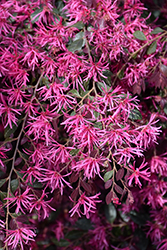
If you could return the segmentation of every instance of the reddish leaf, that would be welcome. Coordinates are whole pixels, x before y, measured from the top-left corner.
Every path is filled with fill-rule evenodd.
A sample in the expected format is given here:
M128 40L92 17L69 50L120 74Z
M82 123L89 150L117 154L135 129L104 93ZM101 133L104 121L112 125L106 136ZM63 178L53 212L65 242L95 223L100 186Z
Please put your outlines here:
M109 189L107 188L111 187L112 183L112 179L108 180L105 184L105 189Z
M18 157L15 162L14 165L14 166L18 166L22 161L22 158Z
M106 199L106 203L109 204L111 203L113 196L113 191L111 191L107 194Z
M121 179L122 179L122 178L124 175L124 169L122 168L118 170L116 174L116 179L117 181Z
M75 173L73 172L69 179L71 184L72 183L73 183L77 181L79 176L78 173Z
M81 185L84 189L85 191L90 192L91 192L91 186L87 183L81 180Z
M120 194L122 194L123 193L123 189L119 186L115 184L114 188L116 189L114 190Z
M71 197L74 201L77 197L78 193L78 188L77 188L71 193Z

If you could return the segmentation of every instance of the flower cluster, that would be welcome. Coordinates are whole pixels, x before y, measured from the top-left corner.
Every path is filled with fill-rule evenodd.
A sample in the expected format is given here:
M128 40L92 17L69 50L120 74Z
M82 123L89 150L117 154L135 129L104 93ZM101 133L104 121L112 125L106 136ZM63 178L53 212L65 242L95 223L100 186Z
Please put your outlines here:
M136 246L137 230L141 230L137 215L146 207L149 214L142 224L147 230L147 235L142 231L158 249L163 250L166 246L166 190L167 162L166 129L165 120L167 101L166 89L167 67L167 53L166 30L156 26L156 20L151 24L151 15L140 0L60 0L56 1L46 0L29 1L19 0L2 0L0 5L0 121L0 245L6 249L37 249L43 244L44 249L48 249L65 247L77 250L88 249L130 249ZM130 230L134 234L133 240L126 232ZM121 226L121 230L114 229ZM121 236L117 238L119 230ZM118 217L117 208L120 208ZM125 237L126 241L120 244ZM147 18L143 16L148 13Z

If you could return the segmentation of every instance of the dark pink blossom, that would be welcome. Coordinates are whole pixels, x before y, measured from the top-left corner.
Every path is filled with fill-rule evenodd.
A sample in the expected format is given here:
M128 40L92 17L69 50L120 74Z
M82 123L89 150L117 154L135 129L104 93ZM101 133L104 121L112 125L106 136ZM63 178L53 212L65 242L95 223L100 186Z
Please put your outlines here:
M76 204L69 212L70 214L71 212L71 218L76 212L80 218L82 213L84 215L85 215L88 220L90 216L90 213L95 213L96 205L96 203L98 203L102 201L98 200L100 193L97 194L93 196L87 197L84 192L78 200ZM71 198L70 196L70 200L74 202ZM83 213L81 209L81 208L83 208Z

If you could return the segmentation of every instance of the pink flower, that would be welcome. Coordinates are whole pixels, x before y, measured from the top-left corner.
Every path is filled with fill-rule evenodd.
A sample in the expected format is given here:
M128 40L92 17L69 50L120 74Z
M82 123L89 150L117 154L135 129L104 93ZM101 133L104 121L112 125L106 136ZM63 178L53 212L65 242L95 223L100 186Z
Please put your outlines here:
M21 227L23 228L19 228L14 230L8 230L8 235L5 241L6 244L7 242L7 245L12 247L12 249L16 249L17 245L20 244L21 250L24 250L23 244L26 244L27 245L29 241L35 241L34 238L37 235L30 229L25 228L27 227Z
M166 177L167 173L167 157L163 157L167 155L167 153L164 154L159 156L156 156L158 155L152 157L151 160L150 164L151 172L156 173L161 175L165 175Z
M2 105L0 102L0 116L2 116L2 122L5 128L9 125L12 130L12 122L16 125L18 124L16 123L18 119L16 118L16 114L21 115L20 110L15 108L15 109L11 107L5 102L4 97L1 93L0 100L2 101Z
M51 192L52 192L56 189L60 189L61 195L63 195L63 190L64 186L63 182L64 183L69 187L72 188L69 182L68 182L63 178L70 175L72 173L65 174L67 175L62 175L56 171L52 170L45 169L47 170L45 170L46 172L46 176L42 178L41 182L47 182L47 183L51 188L52 189Z
M150 168L148 168L145 170L140 170L146 167L145 166L149 163L146 163L148 162L144 163L144 159L142 163L140 166L140 167L135 169L135 161L133 162L133 166L131 165L128 166L133 170L133 172L131 176L129 176L128 180L129 178L129 183L128 181L129 186L132 184L133 178L135 181L136 186L138 184L141 189L141 187L142 185L139 179L139 177L140 177L148 181L150 181L149 176L150 178L150 172L147 171L149 171L148 169Z
M88 178L88 179L92 179L93 178L97 175L102 179L103 179L100 174L100 166L104 166L103 165L106 159L101 156L100 156L96 158L90 157L86 155L83 156L86 158L78 162L77 163L76 165L72 167L72 170L78 171L79 172L83 170L84 170L84 176Z
M90 230L91 237L91 241L90 239L89 244L91 244L94 249L95 246L95 249L102 250L109 250L109 245L106 238L107 238L106 232L105 231L105 227L103 226L96 226L94 230Z
M96 205L96 203L100 203L102 201L98 200L100 193L97 194L93 196L89 197L86 196L85 193L83 193L78 200L76 204L69 212L70 214L71 212L71 218L76 212L80 218L81 216L81 214L86 216L87 219L89 219L90 215L90 213L95 213ZM70 200L74 202L71 198L72 197L68 197L70 198ZM83 213L81 209L81 208L83 208Z
M8 206L12 204L13 204L14 207L16 204L16 208L15 213L19 213L19 211L20 211L25 214L24 209L23 211L23 207L27 209L25 210L29 210L31 206L31 201L34 200L34 195L30 194L29 195L30 189L28 186L25 191L21 194L18 194L18 191L16 191L15 197L9 197L4 199L7 200L6 206Z
M136 141L138 141L140 145L140 147L144 147L145 149L152 143L157 143L157 137L160 133L161 132L160 128L162 127L158 127L152 126L158 122L158 120L156 121L154 121L156 114L151 114L150 120L147 125L140 126L135 129L140 132L137 133L139 133L136 139Z
M4 228L5 226L5 221L4 223L1 219L0 222L0 227Z
M37 210L38 215L38 219L41 220L45 219L45 218L49 217L50 213L50 210L56 211L55 209L51 207L48 203L50 203L51 202L53 198L48 201L45 201L44 198L46 195L45 190L44 190L40 198L41 199L35 200L31 202L30 213L34 210L33 209Z
M37 117L29 116L29 120L31 117L31 121L28 121L28 124L30 124L26 127L30 127L29 128L27 132L27 135L29 135L33 134L34 136L34 140L39 141L37 140L42 139L46 141L46 145L48 146L51 136L53 135L55 130L53 129L51 124L50 122L52 121L53 113L47 110L46 112L42 112L40 113L42 114Z

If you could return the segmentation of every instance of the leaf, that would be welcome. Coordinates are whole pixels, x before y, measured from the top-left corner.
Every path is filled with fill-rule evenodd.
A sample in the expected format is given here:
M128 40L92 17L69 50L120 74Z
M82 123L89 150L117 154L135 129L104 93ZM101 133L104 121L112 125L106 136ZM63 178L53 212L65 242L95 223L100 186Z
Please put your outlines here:
M84 35L84 33L85 32L81 31L80 32L76 34L74 39L72 40L75 41L79 39L83 39Z
M101 92L105 92L103 91L105 90L109 91L110 87L106 84L105 84L102 82L96 82L97 85Z
M13 179L15 180L12 180L10 184L12 193L14 193L17 188L18 188L19 184L18 179Z
M75 172L73 172L69 178L71 184L77 181L79 177L79 174Z
M43 188L43 187L42 183L41 183L37 181L33 182L32 186L29 182L28 185L34 188L39 188L39 189Z
M29 159L29 156L27 154L20 152L21 157L25 160L25 161Z
M118 77L120 80L124 77L124 70L123 69L119 72Z
M80 150L81 149L72 149L69 153L71 154L69 155L76 156L77 155Z
M105 189L107 189L111 187L113 181L111 180L113 179L109 179L105 184Z
M70 196L73 200L77 198L79 191L77 187L75 190L74 188L74 190L71 194Z
M137 224L141 226L145 224L148 219L149 221L149 216L146 214L141 213L137 213L137 212L133 210L131 211L130 211L129 215L132 220Z
M94 228L90 220L85 218L83 218L76 221L76 227L78 227L78 228L86 231L90 230Z
M148 246L149 242L149 240L146 236L142 229L137 228L134 233L134 238L131 240L135 243L132 245L134 245L139 249L146 250Z
M161 63L160 66L160 70L165 77L167 77L167 66Z
M147 55L151 54L156 52L157 45L157 41L153 41L149 47L147 51Z
M167 103L165 103L164 107L164 111L167 116Z
M15 160L14 166L18 166L22 161L23 159L19 157Z
M107 194L106 198L106 202L107 204L111 203L113 196L113 192L111 191Z
M7 180L5 179L1 179L0 182L0 187L2 187Z
M116 179L118 182L121 178L122 180L122 178L124 175L124 169L122 168L118 170L116 174Z
M73 89L68 92L74 96L81 98L82 98L79 93L76 89Z
M68 50L72 52L79 51L82 49L83 44L84 40L82 39L78 39L75 41L71 43L73 44L70 44L67 48Z
M0 191L0 197L2 202L5 203L8 201L4 200L7 196L7 193L5 192Z
M138 30L134 32L133 35L133 36L139 40L143 41L147 40L146 37L142 31Z
M106 172L104 176L104 182L107 182L113 175L113 170Z
M90 192L91 192L91 186L87 183L86 182L81 180L81 186L83 187L85 191Z
M5 139L9 137L10 137L11 134L14 134L17 129L19 125L22 121L22 120L23 119L19 120L18 119L17 124L14 124L12 121L12 130L9 125L5 128L4 135Z
M60 239L60 241L59 241L55 238L53 238L51 239L53 243L57 246L61 247L65 247L69 246L69 242L68 241L64 239Z
M109 204L105 206L105 215L107 219L110 223L113 223L117 216L117 212L115 206L111 203L109 203Z
M66 238L70 240L73 240L78 239L82 237L84 232L82 231L76 230L74 230L69 232L65 235L65 239Z
M135 109L131 110L131 111L128 118L133 121L137 120L141 120L142 118L142 116L139 110L138 109Z
M36 15L42 12L43 11L43 8L39 8L39 9L37 9L31 14L31 22L34 24L35 22L37 22L38 20L40 15L37 16ZM35 16L36 16L36 17ZM35 18L34 17L35 17ZM34 18L34 19L33 18Z
M83 29L84 27L84 23L81 21L80 21L76 23L69 27L75 27L79 29Z
M156 34L164 32L164 30L159 27L157 27L149 34Z
M122 195L123 194L123 190L120 186L115 184L114 187L115 191Z
M87 94L91 92L89 91L83 91L85 92L81 93L81 97L83 97L87 95Z

